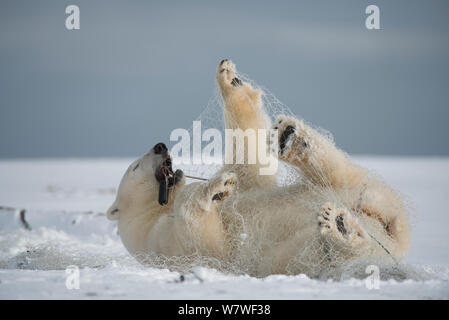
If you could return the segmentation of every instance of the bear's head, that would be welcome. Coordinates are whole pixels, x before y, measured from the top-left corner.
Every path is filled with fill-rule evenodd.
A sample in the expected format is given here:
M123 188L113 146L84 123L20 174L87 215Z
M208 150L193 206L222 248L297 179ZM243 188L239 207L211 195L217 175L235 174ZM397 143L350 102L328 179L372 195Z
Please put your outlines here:
M143 213L153 209L160 209L163 207L169 207L173 201L175 192L178 187L185 183L185 179L182 170L172 171L172 159L166 146L162 143L158 143L146 154L132 163L128 168L121 181L118 189L116 199L107 212L108 219L113 220L117 220L125 215L135 213Z

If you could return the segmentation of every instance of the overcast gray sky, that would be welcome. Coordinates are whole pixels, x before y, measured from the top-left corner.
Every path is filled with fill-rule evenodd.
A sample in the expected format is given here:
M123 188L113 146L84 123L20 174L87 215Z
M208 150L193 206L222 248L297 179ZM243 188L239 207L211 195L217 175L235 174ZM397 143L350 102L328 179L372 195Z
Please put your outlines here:
M332 132L338 145L351 154L428 155L449 155L449 1L332 1L160 1L33 1L11 0L0 2L0 158L41 157L76 157L135 156L143 153L156 142L167 141L173 128L189 128L213 95L216 63L223 58L232 58L238 65L240 70L271 91L296 114ZM65 6L77 4L81 12L81 30L69 31L65 28ZM365 25L365 7L373 3L380 7L381 30L366 30Z

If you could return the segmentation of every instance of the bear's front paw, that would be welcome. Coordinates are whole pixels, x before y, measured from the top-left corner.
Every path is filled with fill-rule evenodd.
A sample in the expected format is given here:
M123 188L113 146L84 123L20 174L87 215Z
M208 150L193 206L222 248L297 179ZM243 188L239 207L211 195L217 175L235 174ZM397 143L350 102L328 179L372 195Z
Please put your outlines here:
M179 169L177 169L174 174L173 177L173 184L174 186L183 185L185 182L185 177L183 171Z
M227 59L223 59L220 63L217 68L217 81L220 87L237 87L242 85L242 81L237 77L236 73L236 69L234 63Z
M212 200L215 201L219 201L231 196L235 188L236 182L237 184L237 177L235 173L231 172L225 172L220 176L218 180L214 183L212 191Z
M277 143L277 148L271 148L273 149L277 149L279 158L283 160L303 160L310 148L310 144L305 127L302 121L298 121L297 119L283 115L280 115L275 121L271 129L278 132L278 137L277 141L270 141L270 144Z

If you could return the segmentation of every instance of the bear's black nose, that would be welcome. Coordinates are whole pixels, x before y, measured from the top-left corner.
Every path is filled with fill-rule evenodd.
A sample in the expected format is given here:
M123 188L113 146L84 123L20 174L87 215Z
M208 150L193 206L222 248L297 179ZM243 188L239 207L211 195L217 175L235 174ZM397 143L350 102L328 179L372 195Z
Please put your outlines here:
M224 62L228 61L228 59L224 59L220 62L220 67Z
M167 151L167 148L165 144L163 143L159 143L155 145L153 149L154 149L155 154L161 154L163 152Z

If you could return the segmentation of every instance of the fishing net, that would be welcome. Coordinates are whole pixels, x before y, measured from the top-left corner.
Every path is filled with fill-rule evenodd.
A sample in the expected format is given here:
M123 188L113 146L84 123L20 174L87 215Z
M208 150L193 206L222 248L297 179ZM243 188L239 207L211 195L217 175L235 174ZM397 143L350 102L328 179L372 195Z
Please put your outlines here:
M296 142L288 139L284 142L292 151L288 161L279 161L276 173L262 177L257 176L259 166L246 164L223 164L223 158L226 151L224 146L219 154L209 155L213 160L204 162L204 156L192 150L191 159L203 159L199 164L176 164L176 154L172 154L175 158L175 167L182 169L186 175L208 179L209 182L197 182L189 178L186 183L196 183L200 189L225 171L235 172L238 181L231 196L212 202L213 213L219 217L222 234L217 236L225 249L217 253L208 241L214 237L204 235L200 230L211 221L209 215L199 216L195 207L197 192L191 192L192 207L183 212L188 216L190 234L185 243L190 255L167 257L155 254L138 255L139 260L152 266L187 272L197 266L204 266L227 272L263 277L272 274L297 274L304 273L313 278L340 278L346 275L366 277L364 266L373 264L394 266L393 278L399 267L394 257L397 240L391 226L382 217L382 210L387 210L387 216L404 211L401 199L377 177L354 165L344 166L351 161L348 156L335 148L332 136L329 132L307 123L282 103L266 89L258 85L247 76L236 72L233 87L228 90L242 90L240 100L224 99L219 85L204 110L196 120L200 122L202 134L209 129L219 129L224 140L226 128L235 128L247 123L250 128L255 122L241 120L240 103L253 110L258 118L256 124L268 130L280 114L296 119L297 131L304 133L304 137L299 137ZM317 217L329 202L333 211L343 209L366 233L365 245L344 246L332 236L323 236ZM263 92L260 105L245 89L245 84L249 84L254 91L259 90ZM245 157L249 157L248 144L244 144L242 151ZM201 143L201 151L208 142L207 136ZM349 228L347 221L339 227ZM193 136L196 129L192 128L188 131ZM229 112L230 105L238 111ZM234 161L238 150L234 146ZM294 148L308 149L300 151ZM358 270L351 273L347 270Z

